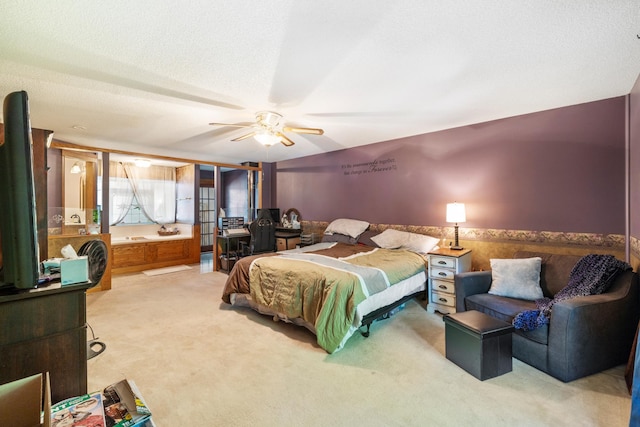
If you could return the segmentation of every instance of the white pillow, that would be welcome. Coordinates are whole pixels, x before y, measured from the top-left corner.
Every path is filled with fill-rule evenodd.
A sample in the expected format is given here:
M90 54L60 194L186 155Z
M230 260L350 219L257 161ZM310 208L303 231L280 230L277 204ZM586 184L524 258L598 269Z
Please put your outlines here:
M532 257L534 258L512 259L490 259L492 275L492 281L490 289L488 293L501 296L529 300L533 300L543 298L543 293L540 285L541 257Z
M426 253L433 249L437 244L439 239L431 236L407 232L391 229L387 229L370 239L382 248L392 249L399 248L405 249L420 253Z
M418 253L425 254L432 250L439 243L439 239L431 236L413 233L408 233L409 235L408 241L401 247Z
M331 222L325 230L323 234L332 234L336 233L350 236L356 238L361 234L369 227L369 223L365 221L355 220L354 219L342 219L337 219Z
M391 229L386 229L381 233L371 238L378 246L382 248L391 249L400 248L406 239L403 232L397 230Z

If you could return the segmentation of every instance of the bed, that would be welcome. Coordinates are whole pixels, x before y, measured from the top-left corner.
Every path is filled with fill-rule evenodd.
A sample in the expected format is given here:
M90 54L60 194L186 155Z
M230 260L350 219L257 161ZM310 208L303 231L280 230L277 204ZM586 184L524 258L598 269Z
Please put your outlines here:
M327 241L298 249L241 258L232 269L224 287L222 298L224 302L233 306L249 307L260 313L273 316L275 320L282 320L306 327L316 335L318 344L330 354L341 349L349 338L360 329L364 336L368 336L371 323L378 318L385 317L392 311L410 299L426 293L426 264L425 257L413 250L401 247L391 248L361 244L351 238L351 242L337 241Z

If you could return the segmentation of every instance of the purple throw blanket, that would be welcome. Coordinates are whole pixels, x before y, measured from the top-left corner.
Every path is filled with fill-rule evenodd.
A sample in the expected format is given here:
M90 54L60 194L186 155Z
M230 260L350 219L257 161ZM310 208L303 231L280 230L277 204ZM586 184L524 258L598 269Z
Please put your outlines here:
M555 295L553 299L543 298L535 301L538 310L528 310L517 314L512 321L514 328L526 331L535 329L549 323L552 308L555 303L576 297L601 294L607 290L618 273L632 268L628 263L620 261L611 255L603 255L592 254L581 257L571 271L568 284Z

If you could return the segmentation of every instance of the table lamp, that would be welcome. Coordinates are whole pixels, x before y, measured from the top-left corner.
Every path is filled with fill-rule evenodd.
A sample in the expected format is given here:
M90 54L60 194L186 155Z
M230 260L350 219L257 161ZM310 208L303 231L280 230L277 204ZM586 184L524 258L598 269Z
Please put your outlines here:
M454 229L455 231L455 236L454 245L449 248L455 250L462 250L463 248L459 246L458 231L458 223L466 222L465 204L461 203L453 202L455 203L448 203L446 207L446 221L449 222L455 223Z

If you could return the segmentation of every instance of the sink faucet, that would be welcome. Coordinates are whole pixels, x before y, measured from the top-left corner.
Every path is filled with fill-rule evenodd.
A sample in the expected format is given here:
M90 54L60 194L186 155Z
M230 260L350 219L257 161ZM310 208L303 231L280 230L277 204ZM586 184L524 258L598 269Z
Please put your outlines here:
M81 222L80 217L78 214L75 214L71 215L72 222L75 223L79 223Z

